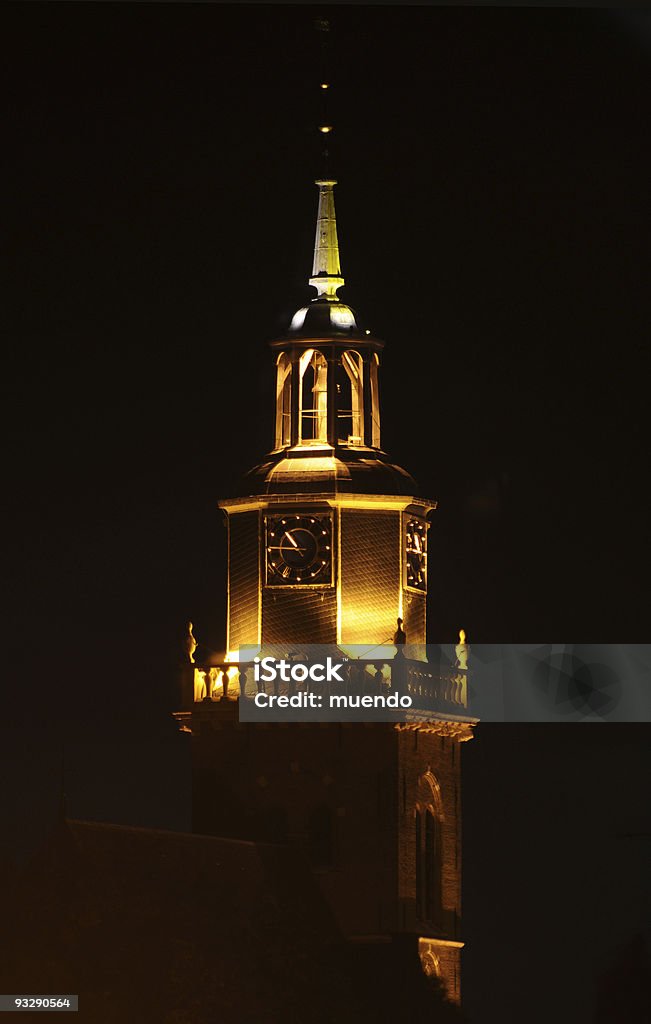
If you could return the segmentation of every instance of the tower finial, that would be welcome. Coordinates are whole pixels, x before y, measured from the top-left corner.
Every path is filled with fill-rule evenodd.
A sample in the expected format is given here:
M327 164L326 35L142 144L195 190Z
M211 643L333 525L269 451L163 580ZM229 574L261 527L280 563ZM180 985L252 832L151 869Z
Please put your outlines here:
M330 23L327 18L319 17L315 21L315 27L321 38L321 76L319 85L320 89L321 117L318 129L322 136L323 147L321 152L322 168L321 179L328 179L332 177L330 169L330 156L329 147L330 135L333 130L330 113Z
M315 183L319 189L319 199L312 274L309 284L316 287L318 292L317 298L325 297L331 300L337 299L337 291L344 283L340 267L339 250L333 189L337 182L333 179L317 179Z
M309 284L317 288L318 294L317 298L337 299L337 290L345 283L341 275L333 187L338 182L332 177L329 167L329 155L328 142L333 129L329 116L328 103L330 87L329 66L329 46L330 22L326 17L316 17L314 25L321 38L321 55L322 71L319 85L321 96L321 121L317 127L323 138L322 163L322 173L315 183L319 189L319 199L312 275Z

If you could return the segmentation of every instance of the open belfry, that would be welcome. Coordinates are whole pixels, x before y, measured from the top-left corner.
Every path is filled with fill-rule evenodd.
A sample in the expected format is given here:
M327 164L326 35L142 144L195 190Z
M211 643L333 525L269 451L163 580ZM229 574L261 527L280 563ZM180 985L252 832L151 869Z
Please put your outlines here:
M435 502L418 496L415 480L382 451L379 377L383 343L360 325L357 314L337 296L342 285L332 178L318 180L318 210L311 284L318 294L294 314L286 334L271 342L276 399L273 447L260 463L244 474L237 494L220 501L228 526L228 595L227 656L218 664L186 665L179 725L192 733L193 785L193 830L198 833L286 844L288 861L310 864L342 932L351 943L412 943L426 973L439 975L451 1000L460 999L461 903L461 744L472 737L464 669L442 673L426 662L427 533ZM269 644L285 646L288 654L299 644L334 644L344 652L359 644L369 651L358 666L368 681L391 679L391 658L400 657L406 691L413 696L414 712L409 722L240 723L238 708L240 687L254 688L251 666L238 661L241 645L261 651ZM400 650L391 644L398 618L407 644Z

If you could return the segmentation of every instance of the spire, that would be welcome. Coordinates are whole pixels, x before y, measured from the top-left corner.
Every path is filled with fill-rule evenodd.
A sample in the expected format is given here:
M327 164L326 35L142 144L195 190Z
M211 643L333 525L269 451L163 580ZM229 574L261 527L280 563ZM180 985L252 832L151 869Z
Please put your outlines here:
M337 290L345 284L341 274L333 187L337 182L332 179L318 179L315 183L319 189L319 199L312 276L308 282L318 290L318 298L324 297L334 301L337 297Z
M329 73L330 35L330 21L326 18L318 17L313 24L320 35L322 71L320 85L321 102L322 106L321 119L318 129L323 139L322 164L322 175L315 183L319 189L319 199L312 276L309 280L310 285L316 287L318 293L317 300L323 298L334 302L337 298L337 291L344 283L340 267L333 187L338 183L332 177L329 168L329 151L328 144L333 128L329 115L330 79Z

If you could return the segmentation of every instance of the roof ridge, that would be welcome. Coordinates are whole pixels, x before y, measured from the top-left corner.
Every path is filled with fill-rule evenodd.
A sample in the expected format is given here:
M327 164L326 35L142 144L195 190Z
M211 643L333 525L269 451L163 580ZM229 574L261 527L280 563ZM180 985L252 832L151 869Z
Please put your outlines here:
M266 847L281 849L284 844L274 843L264 841L246 840L223 836L216 836L199 833L179 831L168 829L154 828L93 820L83 819L66 818L65 823L72 826L88 826L100 829L123 831L178 837L183 839L215 841L235 845L243 845L255 848Z

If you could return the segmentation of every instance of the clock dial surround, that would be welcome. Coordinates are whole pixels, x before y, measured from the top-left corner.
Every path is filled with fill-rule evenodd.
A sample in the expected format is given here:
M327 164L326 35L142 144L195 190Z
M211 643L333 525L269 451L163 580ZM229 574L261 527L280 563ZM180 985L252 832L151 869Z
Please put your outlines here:
M320 586L332 584L332 516L327 514L292 513L265 517L265 548L266 582L268 586Z

